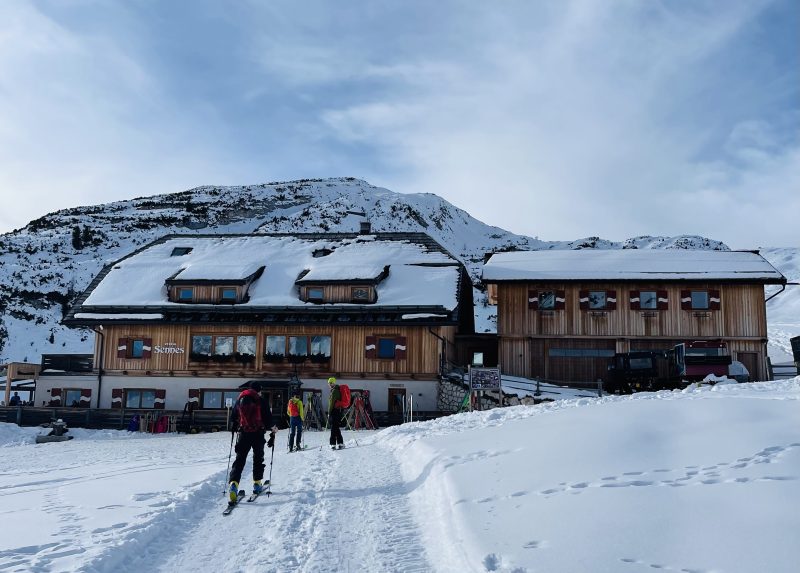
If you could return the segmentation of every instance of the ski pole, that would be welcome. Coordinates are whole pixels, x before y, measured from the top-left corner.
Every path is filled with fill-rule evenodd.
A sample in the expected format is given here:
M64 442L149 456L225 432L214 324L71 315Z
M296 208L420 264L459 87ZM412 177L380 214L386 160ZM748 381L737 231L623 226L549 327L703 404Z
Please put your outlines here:
M274 440L273 443L271 456L270 463L270 468L268 484L267 489L267 493L266 491L268 498L271 494L271 487L272 483L271 480L273 463L274 455Z
M228 462L228 466L226 472L226 477L223 490L223 495L227 492L227 488L230 469L230 463L233 446L234 432L231 432L231 442L230 446Z

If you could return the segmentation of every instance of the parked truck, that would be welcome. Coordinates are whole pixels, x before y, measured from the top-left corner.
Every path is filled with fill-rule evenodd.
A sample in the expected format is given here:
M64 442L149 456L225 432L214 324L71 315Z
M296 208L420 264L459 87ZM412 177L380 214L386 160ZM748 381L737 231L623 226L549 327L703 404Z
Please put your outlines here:
M691 383L703 380L709 375L733 378L740 382L749 380L749 374L743 364L732 360L726 343L721 341L690 341L676 345L666 351L636 351L616 354L609 361L607 375L603 382L604 391L611 393L631 393L637 391L650 391L681 388Z

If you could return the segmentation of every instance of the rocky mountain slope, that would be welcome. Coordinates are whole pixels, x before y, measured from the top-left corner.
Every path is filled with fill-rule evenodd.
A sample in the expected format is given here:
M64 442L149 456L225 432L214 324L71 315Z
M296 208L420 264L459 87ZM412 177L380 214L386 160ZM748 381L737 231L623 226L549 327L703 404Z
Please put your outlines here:
M515 234L485 224L434 194L401 194L373 186L359 179L341 178L231 187L202 187L176 193L58 211L37 219L21 229L0 236L0 362L13 361L39 362L41 353L91 353L93 336L90 331L67 329L59 323L65 311L104 265L167 233L332 232L358 232L361 222L368 219L374 231L421 231L429 234L465 263L474 281L476 308L476 330L487 332L494 330L493 308L488 306L479 280L485 253L517 249L642 248L728 249L723 243L700 237L638 237L617 243L593 237L567 242L550 242ZM798 260L798 253L783 253L791 261Z

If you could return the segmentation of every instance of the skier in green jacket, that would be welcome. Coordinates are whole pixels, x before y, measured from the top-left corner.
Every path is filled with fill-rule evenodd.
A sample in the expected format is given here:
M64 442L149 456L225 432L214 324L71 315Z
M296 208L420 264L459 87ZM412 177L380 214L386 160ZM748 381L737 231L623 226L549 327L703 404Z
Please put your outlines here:
M341 393L335 377L329 377L328 382L330 389L329 407L328 411L329 415L329 420L331 427L331 433L329 442L332 450L344 448L344 440L340 428L342 413Z

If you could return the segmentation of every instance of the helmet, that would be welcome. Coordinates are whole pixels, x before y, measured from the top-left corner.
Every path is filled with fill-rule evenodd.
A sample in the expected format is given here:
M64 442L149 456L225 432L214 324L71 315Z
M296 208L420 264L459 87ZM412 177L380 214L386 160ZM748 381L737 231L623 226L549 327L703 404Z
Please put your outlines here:
M260 392L260 391L262 387L261 383L258 381L251 381L249 385L251 389L255 390L256 392Z
M331 385L335 385L336 383L336 378L334 377L329 377L328 380L328 384Z

